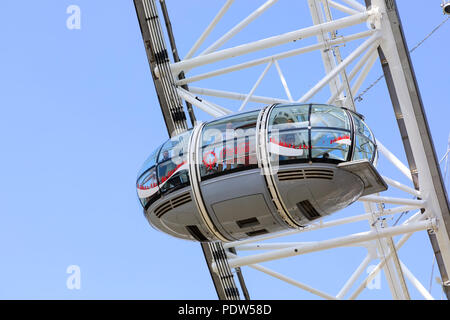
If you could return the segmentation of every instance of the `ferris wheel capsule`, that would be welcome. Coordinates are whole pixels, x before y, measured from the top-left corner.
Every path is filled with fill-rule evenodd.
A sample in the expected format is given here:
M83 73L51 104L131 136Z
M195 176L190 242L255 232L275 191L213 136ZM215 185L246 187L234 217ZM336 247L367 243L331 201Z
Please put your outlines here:
M175 237L203 242L218 240L228 242L289 229L304 227L313 221L345 208L362 196L386 190L387 186L376 170L377 152L375 138L361 115L341 107L319 104L275 104L256 111L240 113L197 125L192 129L167 141L155 150L145 162L138 174L137 193L149 223L157 229Z

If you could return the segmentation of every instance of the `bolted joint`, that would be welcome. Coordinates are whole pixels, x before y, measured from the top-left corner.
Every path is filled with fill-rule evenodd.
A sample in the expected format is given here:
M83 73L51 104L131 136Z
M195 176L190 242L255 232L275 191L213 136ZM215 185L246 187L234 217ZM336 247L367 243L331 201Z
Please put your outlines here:
M368 12L369 16L367 20L367 25L369 29L375 29L380 30L381 28L382 13L380 8L375 6L373 6Z

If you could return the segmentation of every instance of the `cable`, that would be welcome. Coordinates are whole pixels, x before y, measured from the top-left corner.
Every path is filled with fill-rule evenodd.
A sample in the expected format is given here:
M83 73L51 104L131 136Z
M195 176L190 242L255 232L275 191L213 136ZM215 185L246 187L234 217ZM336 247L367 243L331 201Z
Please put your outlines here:
M408 52L411 53L424 43L426 40L449 20L450 16L448 16L437 26L422 40L415 46ZM355 96L354 101L356 101L360 102L363 100L362 96L364 95L382 79L384 78L384 75L382 75L378 78L370 85L360 94L356 97Z

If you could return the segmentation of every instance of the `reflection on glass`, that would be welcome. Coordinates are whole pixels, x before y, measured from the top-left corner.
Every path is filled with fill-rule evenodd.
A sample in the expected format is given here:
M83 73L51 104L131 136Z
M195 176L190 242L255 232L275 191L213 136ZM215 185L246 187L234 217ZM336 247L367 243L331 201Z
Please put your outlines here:
M235 170L254 167L257 163L256 154L255 131L257 118L259 111L247 113L218 120L207 124L203 129L202 134L201 157L200 169L202 177L212 177L227 172L235 171Z
M308 130L285 130L280 132L278 131L271 131L269 134L269 139L268 148L270 153L271 161L273 162L277 160L276 157L280 157L277 159L280 161L302 159L309 159L308 148Z
M311 155L313 159L326 159L333 160L346 161L351 144L350 133L345 131L311 129Z
M357 160L366 159L370 161L374 160L372 159L374 152L375 147L372 141L358 134L356 135L355 148L353 158L353 160Z
M157 174L159 187L162 193L170 192L176 190L189 184L189 179L187 161L189 138L193 131L188 131L184 133L174 137L169 140L162 146L158 159Z
M269 121L269 131L277 130L281 131L286 130L296 129L307 128L309 124L308 118L309 110L309 105L303 105L291 106L279 105L274 108L271 114Z
M355 133L368 138L373 141L374 140L371 131L362 119L361 119L357 116L353 114L352 113L352 117L355 125Z
M340 128L350 130L350 122L346 112L343 109L331 106L323 105L312 105L311 110L311 127L321 127Z
M142 166L138 173L138 178L146 171L150 168L154 166L156 163L156 158L161 147L160 145L146 160Z

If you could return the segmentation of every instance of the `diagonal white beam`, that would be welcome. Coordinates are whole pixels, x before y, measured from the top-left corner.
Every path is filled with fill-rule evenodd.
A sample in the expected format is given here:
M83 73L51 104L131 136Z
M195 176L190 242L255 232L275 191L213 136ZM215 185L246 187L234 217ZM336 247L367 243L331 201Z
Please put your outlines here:
M216 107L198 99L187 91L181 88L177 88L177 91L180 97L186 101L199 108L205 112L213 116L214 117L219 117L224 116L231 113L231 111L228 113L223 110L219 109Z
M287 96L290 101L293 102L293 99L290 91L285 78L283 74L281 69L277 60L275 60L275 64L279 77L284 89Z
M336 297L341 300L348 292L354 284L367 268L369 264L373 259L373 258L369 253L355 271L347 281L339 292Z
M267 38L253 42L203 55L171 64L172 73L177 74L183 71L189 70L196 67L220 61L226 59L273 47L298 40L304 38L314 36L323 32L326 32L347 27L361 23L367 20L368 18L379 14L377 10L372 9L372 10L360 13L329 22L305 28L279 35Z
M231 5L235 0L227 0L227 1L218 13L205 30L189 51L185 57L184 59L188 59L192 57L193 55L203 43L217 24L227 11Z
M253 95L255 91L265 76L272 65L273 63L273 59L266 67L263 71L250 91L241 105L238 111L242 111L249 100Z
M392 179L385 176L382 176L383 179L387 184L397 188L401 190L411 194L419 198L421 197L421 193L419 191L404 185L401 183L397 181Z
M224 248L229 248L234 247L238 250L240 250L241 246L247 244L291 235L305 232L337 226L366 220L372 217L380 217L417 209L417 207L413 206L401 206L396 208L385 209L382 211L370 212L363 214L334 220L326 222L320 222L311 224L304 228L299 230L291 230L273 234L257 237L247 239L223 244Z
M309 100L319 91L331 80L337 76L341 71L364 51L370 46L377 41L378 41L381 36L381 35L378 31L374 34L362 44L345 59L335 68L329 73L312 88L304 95L297 102L305 102Z
M376 138L377 147L381 154L382 154L395 166L399 169L401 173L402 173L412 182L412 178L411 173L407 166L405 165L391 152L377 139Z
M261 6L243 20L234 27L201 53L199 56L201 56L212 52L219 48L243 29L249 24L257 18L274 4L279 0L268 0Z
M348 4L350 6L359 11L365 11L366 9L367 8L358 2L354 0L342 0L343 2Z
M314 51L329 48L332 46L367 37L371 35L376 31L372 30L367 30L367 31L340 37L336 39L297 49L291 50L277 54L257 59L212 71L176 81L176 84L180 86L186 84L225 74L256 66L262 64L268 63L272 60L279 60Z
M349 74L348 76L348 80L351 81L366 63L367 61L371 56L371 55L375 55L376 57L376 50L377 46L371 46L373 47L369 48L357 63ZM327 100L327 104L329 104L333 103L344 88L344 84L341 84L336 93L332 95L328 101Z
M359 233L333 239L325 240L306 244L299 247L294 246L289 248L271 251L248 256L228 260L231 268L234 268L246 265L264 262L314 252L345 246L356 243L374 240L380 237L390 237L401 234L414 232L422 230L432 229L436 227L436 222L434 218L430 220L415 222L405 225L389 227L382 230L377 230ZM214 270L217 266L213 264L212 266Z
M351 89L353 96L357 96L356 95L367 76L372 68L377 59L378 58L376 54L372 54L358 77L355 82Z
M434 300L434 299L430 293L406 266L401 260L400 263L403 272L406 278L407 278L426 300Z
M329 6L330 6L338 10L351 15L355 14L359 12L361 12L360 11L353 9L341 4L331 0L326 0L324 1L328 1Z
M374 278L381 270L394 253L394 251L390 251L388 255L384 257L381 261L371 272L363 281L349 298L350 299L356 299L359 295L362 292L369 282L373 280ZM409 223L413 223L417 221L425 218L420 211L419 211L408 219L408 220L403 223L403 225L407 225ZM398 251L414 233L410 233L402 236L395 246L396 251Z
M253 265L249 265L249 267L267 274L280 280L288 283L299 288L325 299L332 300L336 300L336 298L324 292L304 284L291 278L274 271L270 269L257 264L251 264ZM232 258L238 257L237 256L231 253L227 252L227 256L228 256Z

